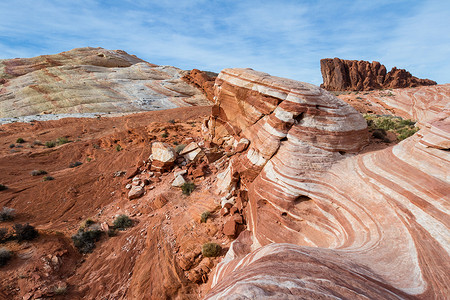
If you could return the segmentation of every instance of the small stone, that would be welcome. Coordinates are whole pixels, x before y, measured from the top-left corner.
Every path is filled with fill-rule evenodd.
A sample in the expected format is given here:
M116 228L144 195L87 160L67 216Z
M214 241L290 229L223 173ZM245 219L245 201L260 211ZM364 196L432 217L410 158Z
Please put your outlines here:
M233 215L233 219L234 219L236 223L241 224L243 224L243 219L242 215L238 214L234 214L236 215Z
M174 172L174 178L175 178L180 175L181 175L181 176L186 174L187 172L187 170L181 170Z
M184 185L183 184L187 183L186 182L182 175L178 175L172 183L172 186L176 187L180 187Z
M144 194L144 189L140 186L133 186L130 190L128 194L128 197L130 200L139 198L140 197Z
M235 220L233 219L231 219L226 222L225 223L223 227L223 234L234 237L236 234L236 229L237 225Z
M222 207L219 212L221 216L225 216L229 213L229 209L225 207Z
M131 189L132 187L132 183L131 185L130 183L126 185L126 189Z
M230 208L230 214L233 215L237 213L239 212L237 211L239 211L237 207L234 206Z

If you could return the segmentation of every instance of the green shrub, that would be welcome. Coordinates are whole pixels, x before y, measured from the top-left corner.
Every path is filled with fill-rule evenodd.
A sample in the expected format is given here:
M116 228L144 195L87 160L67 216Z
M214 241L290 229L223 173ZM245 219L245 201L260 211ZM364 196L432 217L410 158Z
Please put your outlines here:
M206 223L206 222L210 215L210 212L208 211L206 211L202 213L201 216L201 223Z
M72 162L69 164L69 168L74 168L78 166L82 165L82 162L76 161L74 162Z
M118 152L122 150L122 147L119 145L117 145L115 149L117 150L115 151L119 151Z
M57 139L57 144L60 145L65 144L71 142L65 137L61 137Z
M182 193L189 196L195 189L195 184L191 182L187 182L183 184L181 188L182 189Z
M44 176L43 179L43 181L49 181L54 180L54 177L50 176Z
M95 241L96 243L100 239L103 232L103 231L100 230L96 228L81 229L81 227L76 234L71 237L75 247L78 249L80 253L90 253L95 247Z
M90 157L88 157L86 158L87 162L91 162L92 160L92 158Z
M220 255L222 249L221 246L215 243L205 243L202 248L202 255L205 257L216 257Z
M8 187L6 185L0 184L0 191L2 191L8 189Z
M181 145L177 145L175 148L175 150L178 154L179 153L186 147L186 144L179 144Z
M5 248L0 248L0 266L2 266L6 265L9 260L10 260L12 256L12 252L9 250Z
M169 136L168 132L164 132L161 136L163 138L167 138Z
M16 143L23 144L21 143L25 143L25 140L22 138L18 138L16 141Z
M44 170L34 170L29 173L33 176L35 176L44 175L48 173Z
M54 287L54 293L57 295L63 295L67 293L67 286L65 285L59 285Z
M37 230L32 226L27 223L28 224L14 224L13 227L15 235L15 237L19 242L32 240L38 237L39 234Z
M366 119L368 126L373 132L374 137L381 138L379 133L374 132L378 130L390 131L396 134L397 139L402 140L406 138L411 136L419 130L419 128L415 127L415 122L408 119L403 119L399 117L387 115L377 115L365 114L364 117Z
M80 229L84 229L87 228L92 225L95 224L95 221L90 218L89 218L85 220L81 223L80 228Z
M4 206L0 212L0 222L4 221L8 221L14 219L15 215L15 209Z
M120 230L124 230L127 228L132 226L132 221L127 215L121 214L123 215L119 215L114 221L113 224L114 228Z
M11 148L11 149L15 147L15 144L11 144L10 143L9 148Z
M46 147L48 148L52 148L56 146L56 142L54 141L47 141L45 144Z
M0 228L0 243L3 243L9 240L11 237L7 228Z

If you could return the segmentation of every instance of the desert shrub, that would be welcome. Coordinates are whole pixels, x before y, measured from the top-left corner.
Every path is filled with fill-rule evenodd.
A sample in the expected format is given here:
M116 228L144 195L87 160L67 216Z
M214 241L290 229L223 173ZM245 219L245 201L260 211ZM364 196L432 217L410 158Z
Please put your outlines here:
M7 228L0 228L0 243L3 243L9 240L11 237Z
M54 177L50 176L44 176L43 179L43 181L49 181L54 180Z
M80 229L84 229L87 228L92 225L95 224L95 221L90 218L89 218L85 220L80 224Z
M175 150L178 154L179 153L187 146L184 144L179 144L181 145L177 145L175 148Z
M78 166L82 165L82 162L76 161L74 162L72 162L69 164L69 168L74 168Z
M12 256L12 251L9 250L5 248L0 248L0 266L4 266L10 260Z
M175 120L173 119L172 119L168 121L168 123L173 124L175 124Z
M15 215L15 209L4 206L0 212L0 222L2 221L6 221L14 219Z
M14 224L13 227L15 235L15 237L19 242L32 240L38 237L39 234L37 230L31 225L27 224Z
M10 143L9 148L14 148L15 146L15 144L11 144Z
M100 230L96 228L92 228L82 229L80 228L76 234L71 237L75 247L78 249L80 253L90 253L95 247L95 241L96 243L100 239L103 232Z
M0 184L0 191L2 191L8 189L8 187L6 185Z
M202 213L201 216L201 223L206 223L206 222L210 215L210 212L208 211L206 211Z
M167 138L169 135L167 131L165 132L160 136L163 138Z
M119 230L123 230L127 228L132 226L132 220L126 215L122 214L122 215L117 216L113 223L114 228Z
M41 141L37 140L36 139L33 143L33 146L39 145L43 145Z
M52 148L56 146L56 142L54 141L47 141L45 144L46 147L48 148Z
M115 149L117 150L115 151L119 151L118 152L122 150L122 147L119 145L117 145Z
M16 141L16 143L23 144L21 143L25 143L25 140L22 138L18 138Z
M93 161L92 160L92 158L90 157L88 157L86 158L87 162Z
M44 170L34 170L29 173L33 176L35 176L44 175L48 173Z
M54 293L57 295L63 295L67 293L67 286L65 285L58 285L54 287Z
M220 255L222 249L221 246L215 243L205 243L202 248L202 255L205 257L215 257Z
M184 194L189 196L195 189L195 184L191 182L188 182L184 183L181 187L183 195Z
M65 137L61 137L57 139L57 144L60 145L65 144L71 142Z
M414 126L415 122L408 119L403 119L399 117L387 115L376 115L366 114L364 116L367 122L368 126L373 132L373 137L379 138L380 134L374 132L378 130L390 131L396 134L398 140L402 140L406 138L411 136L419 130L418 128Z
M117 229L110 227L109 229L108 227L108 231L107 233L108 237L113 237L117 235L118 231Z

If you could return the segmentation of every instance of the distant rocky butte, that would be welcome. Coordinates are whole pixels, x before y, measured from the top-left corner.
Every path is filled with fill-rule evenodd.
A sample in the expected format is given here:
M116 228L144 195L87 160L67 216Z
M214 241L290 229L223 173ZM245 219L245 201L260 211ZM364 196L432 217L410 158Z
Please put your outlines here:
M144 61L121 50L108 50L101 48L89 48L79 48L53 55L45 55L32 58L21 58L0 60L0 118L7 118L39 114L90 113L112 112L116 113L166 109L194 105L209 105L208 101L201 90L180 79L189 72L170 66L158 66Z
M387 72L386 67L375 61L371 63L367 61L349 60L344 60L337 58L327 58L320 61L323 83L321 87L330 91L366 91L376 89L401 88L414 87L421 86L436 85L436 82L428 79L420 79L411 75L410 73L403 69L398 69L394 67L391 71Z
M367 144L366 122L353 108L325 91L309 84L275 77L248 69L225 69L218 76L215 87L216 106L210 119L204 125L204 132L211 140L236 147L243 138L251 141L247 149L232 156L225 171L217 175L217 190L225 194L239 189L249 191L246 212L248 232L244 232L232 243L226 256L216 269L207 299L233 299L237 293L243 298L312 299L334 297L352 299L363 297L371 299L398 299L416 297L422 299L443 299L450 293L449 256L450 248L449 202L450 180L447 173L450 168L450 118L448 113L427 122L417 134L392 147L363 154L354 154Z

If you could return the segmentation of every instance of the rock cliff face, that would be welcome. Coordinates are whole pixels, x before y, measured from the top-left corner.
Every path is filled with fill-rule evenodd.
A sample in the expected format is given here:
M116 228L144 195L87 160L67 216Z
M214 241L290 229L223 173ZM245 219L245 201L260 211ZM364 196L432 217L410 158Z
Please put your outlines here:
M421 86L434 85L437 83L428 79L420 79L411 75L410 73L403 69L398 69L394 67L391 71L387 72L386 67L375 61L371 63L367 61L347 60L342 60L338 58L331 59L327 58L320 61L323 82L322 87L330 91L364 91L376 89L399 88L414 87Z
M395 146L378 151L353 155L367 143L365 122L355 110L323 90L311 85L269 76L252 70L226 69L217 77L215 90L217 103L212 117L204 126L214 141L232 144L244 137L251 142L247 150L231 158L228 169L218 178L219 191L227 192L236 189L248 189L248 199L246 213L249 233L244 233L232 245L226 257L216 270L211 290L207 297L211 299L226 299L237 293L250 298L274 296L278 298L357 297L396 299L416 296L423 299L444 298L450 292L448 286L449 250L449 202L450 179L447 171L450 167L449 141L450 131L450 117L442 114L426 123L418 133Z
M214 86L215 80L218 74L216 73L201 71L197 69L193 69L183 76L182 79L192 84L203 91L209 101L214 102Z
M31 58L0 60L0 118L6 118L44 113L48 114L75 113L124 112L133 112L147 110L157 110L196 105L207 105L209 102L200 90L180 79L188 72L169 66L158 66L144 61L121 50L108 50L100 48L79 48L53 55L47 55Z

